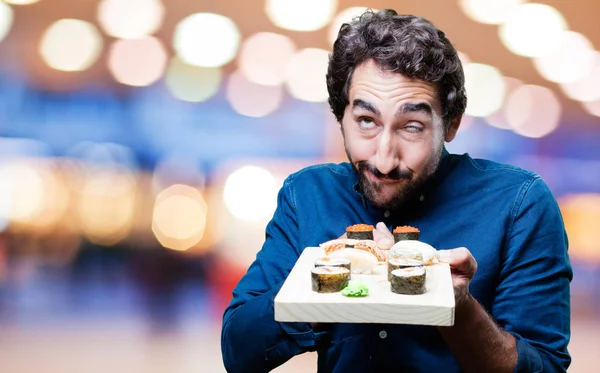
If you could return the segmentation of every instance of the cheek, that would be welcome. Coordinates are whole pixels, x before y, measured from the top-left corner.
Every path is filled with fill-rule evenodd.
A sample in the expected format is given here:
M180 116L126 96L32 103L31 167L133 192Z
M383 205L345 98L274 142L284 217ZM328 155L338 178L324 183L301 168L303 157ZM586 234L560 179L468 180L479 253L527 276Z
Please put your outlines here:
M432 144L427 143L422 143L418 144L409 144L404 147L402 153L402 160L405 165L409 168L417 173L421 173L432 162L432 158L434 153Z
M371 158L375 155L377 147L377 140L373 138L367 139L354 132L351 130L345 129L344 134L344 144L346 149L354 162L369 160Z
M354 162L368 160L373 157L376 153L376 145L372 139L368 140L357 138L352 138L346 137L346 148L350 154Z

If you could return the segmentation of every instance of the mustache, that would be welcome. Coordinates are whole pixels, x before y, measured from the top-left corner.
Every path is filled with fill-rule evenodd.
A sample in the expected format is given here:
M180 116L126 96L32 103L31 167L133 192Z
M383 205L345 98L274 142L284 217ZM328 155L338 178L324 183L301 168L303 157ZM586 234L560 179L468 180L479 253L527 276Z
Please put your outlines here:
M409 170L402 170L397 168L386 174L381 173L374 165L372 165L365 161L358 161L357 166L358 170L362 173L366 171L371 173L378 178L382 179L395 180L400 180L404 179L409 180L413 178L413 172Z

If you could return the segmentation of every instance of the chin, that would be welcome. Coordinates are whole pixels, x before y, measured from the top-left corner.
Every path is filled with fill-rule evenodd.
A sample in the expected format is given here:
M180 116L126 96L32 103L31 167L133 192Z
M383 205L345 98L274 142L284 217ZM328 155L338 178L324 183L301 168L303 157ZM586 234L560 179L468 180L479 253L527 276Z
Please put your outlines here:
M399 186L383 185L376 185L368 183L362 187L364 189L366 198L371 201L372 204L379 208L394 210L402 206L407 198L408 193L406 185Z

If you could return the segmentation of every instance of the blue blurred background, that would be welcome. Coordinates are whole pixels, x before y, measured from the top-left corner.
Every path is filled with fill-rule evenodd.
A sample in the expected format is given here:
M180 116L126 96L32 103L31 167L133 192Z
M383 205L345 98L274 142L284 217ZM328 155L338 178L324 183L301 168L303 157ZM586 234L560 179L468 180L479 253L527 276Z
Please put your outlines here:
M219 346L221 316L235 285L262 245L265 227L275 207L277 192L286 175L312 163L345 161L339 128L327 106L324 79L328 53L340 24L369 7L425 16L446 32L461 54L466 70L469 107L456 140L447 146L450 151L522 166L540 174L558 198L567 228L575 277L572 284L573 336L570 349L574 359L571 372L595 372L600 364L600 290L600 51L599 2L578 0L576 7L562 1L486 0L368 1L300 0L198 1L168 0L7 0L0 2L0 371L9 373L50 372L223 372ZM316 371L316 355L305 353L278 369L282 372Z

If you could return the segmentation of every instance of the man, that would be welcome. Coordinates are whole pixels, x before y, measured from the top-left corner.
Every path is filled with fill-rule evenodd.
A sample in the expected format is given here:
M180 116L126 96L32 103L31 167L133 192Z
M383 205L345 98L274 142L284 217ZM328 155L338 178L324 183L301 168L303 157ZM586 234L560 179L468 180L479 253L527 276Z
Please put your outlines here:
M455 137L466 105L463 70L455 49L442 32L422 17L398 16L393 10L369 12L341 28L330 59L327 80L331 109L340 123L349 163L318 165L301 170L287 178L278 196L278 207L266 231L266 240L256 259L234 291L232 302L224 313L222 340L223 359L228 372L267 372L304 351L318 351L318 372L565 372L571 362L567 347L570 335L570 302L569 289L572 273L567 252L567 239L558 205L545 183L536 174L508 165L448 153L443 145ZM273 300L303 249L340 236L347 226L358 223L374 224L385 238L388 229L402 224L419 227L422 240L441 250L451 267L456 300L455 323L451 328L407 325L278 323L274 321Z

